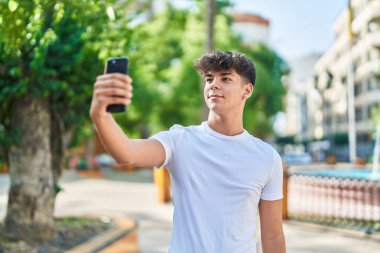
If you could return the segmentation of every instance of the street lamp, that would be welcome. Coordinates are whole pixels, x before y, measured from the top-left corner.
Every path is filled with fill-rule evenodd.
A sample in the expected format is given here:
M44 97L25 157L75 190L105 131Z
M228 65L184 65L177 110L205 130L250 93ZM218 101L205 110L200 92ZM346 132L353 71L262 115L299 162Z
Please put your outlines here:
M353 13L351 2L350 0L348 2L348 26L349 48L349 64L347 76L347 80L348 108L348 118L349 140L349 152L350 162L354 162L356 158L356 140L355 117L355 110L354 87L354 74L353 63L352 48L354 43L352 27Z

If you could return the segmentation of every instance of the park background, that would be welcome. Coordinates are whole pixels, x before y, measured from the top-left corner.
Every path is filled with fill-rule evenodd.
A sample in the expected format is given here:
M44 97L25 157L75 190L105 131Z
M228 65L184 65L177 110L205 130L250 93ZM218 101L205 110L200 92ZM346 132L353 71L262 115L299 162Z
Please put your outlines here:
M92 144L97 141L95 132L89 117L89 113L93 84L97 75L103 73L104 65L108 58L118 56L128 56L130 63L129 72L133 79L134 93L133 103L125 113L114 115L117 121L127 135L133 138L147 138L158 131L167 129L174 124L191 125L205 119L205 108L201 94L203 84L192 66L195 59L204 53L215 49L243 52L256 63L257 83L252 97L248 100L244 117L244 127L250 133L275 145L281 153L287 150L305 152L309 143L316 142L320 147L317 151L319 162L324 162L329 155L346 162L349 158L334 150L348 151L348 132L304 137L296 126L303 126L298 118L289 118L284 122L284 115L298 115L303 104L298 102L289 107L288 98L299 91L291 84L294 76L294 60L304 66L299 58L305 53L314 53L306 50L323 50L323 48L301 49L299 54L280 42L269 40L270 20L257 14L246 13L247 1L150 1L138 0L112 1L43 1L11 0L0 2L0 164L4 171L9 171L11 180L3 232L10 238L31 241L45 241L54 237L54 203L62 188L59 182L61 176L70 165L73 157L80 156L73 167L84 169L96 169ZM298 19L297 13L292 16L289 6L288 20L292 19L293 24L285 25L291 38L310 45L309 38L318 33L317 24L304 30L310 32L296 36L292 34L299 23L307 22L306 16ZM328 10L318 5L332 19L330 25L347 4L341 1ZM366 150L374 150L374 124L369 122L371 131L365 138ZM281 4L273 2L271 14L280 17L288 11L281 11ZM246 39L250 29L263 33L263 37ZM324 141L330 141L335 150L322 148ZM313 67L309 67L307 79L315 79ZM376 117L369 112L366 119L370 122L376 122ZM371 153L366 151L363 161L371 161ZM253 23L254 27L236 26L243 23ZM319 51L312 65L323 56ZM332 34L324 34L332 40ZM258 6L265 7L262 2Z

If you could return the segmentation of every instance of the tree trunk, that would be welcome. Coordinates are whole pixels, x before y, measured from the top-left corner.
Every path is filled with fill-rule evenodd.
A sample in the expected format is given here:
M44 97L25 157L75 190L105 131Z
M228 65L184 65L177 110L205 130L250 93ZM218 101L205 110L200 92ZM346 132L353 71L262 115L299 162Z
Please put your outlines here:
M11 109L11 125L20 130L20 141L11 147L9 155L11 187L10 188L7 212L5 220L5 235L11 239L24 240L29 243L45 241L52 239L55 233L53 215L54 204L55 196L53 186L51 151L50 142L50 114L47 102L42 99L38 99L29 97L23 97L15 101Z
M62 173L64 166L66 146L65 140L65 129L64 124L62 119L58 113L52 110L51 115L51 135L50 140L51 150L52 160L51 158L52 165L53 185L56 193L60 192L60 188L58 184L58 181Z
M207 38L205 50L207 54L213 51L214 47L214 28L216 7L216 3L215 0L208 0L207 13Z
M207 23L207 36L205 48L205 52L207 53L211 53L214 49L214 29L216 6L216 1L214 0L208 0L207 3L207 13L206 17ZM209 110L205 102L206 101L203 101L201 111L201 120L203 121L207 120L209 112ZM204 83L203 85L203 80L202 78L200 88L202 97L203 99L203 89Z

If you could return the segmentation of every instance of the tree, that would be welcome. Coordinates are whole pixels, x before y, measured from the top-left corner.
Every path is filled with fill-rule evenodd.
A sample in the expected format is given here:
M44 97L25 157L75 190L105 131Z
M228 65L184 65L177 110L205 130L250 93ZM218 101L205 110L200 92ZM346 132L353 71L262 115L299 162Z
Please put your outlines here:
M244 115L245 128L249 131L253 132L257 136L263 138L267 137L273 133L273 117L278 111L282 110L283 102L282 98L285 93L284 87L282 84L281 77L289 72L289 68L285 61L278 56L273 50L264 45L257 44L250 47L242 47L241 50L243 52L254 61L256 69L257 78L253 94L251 98L247 102Z
M168 79L171 73L167 70L179 59L183 49L179 44L184 24L187 18L187 12L175 9L170 5L166 5L164 11L153 16L148 20L139 24L133 28L133 33L130 38L131 42L128 54L131 64L131 69L130 73L133 79L134 93L133 102L125 114L119 116L119 122L130 136L148 138L151 131L161 129L161 123L171 117L170 113L160 118L157 112L168 105L164 102L171 90L171 84Z
M203 97L199 95L199 79L193 67L193 61L203 53L206 39L203 5L199 1L199 8L193 11L173 9L169 4L164 12L153 16L150 11L151 0L134 0L120 1L111 8L112 0L96 1L84 0L79 3L67 0L47 0L19 1L12 0L0 2L0 102L0 131L1 151L10 164L11 185L5 229L8 236L18 239L46 240L54 235L53 214L55 196L58 190L57 181L61 172L68 142L78 142L90 125L88 114L94 78L103 71L105 60L111 56L128 56L131 62L130 73L134 80L134 101L125 114L114 115L124 129L131 137L148 137L150 131L166 129L175 123L187 125L198 121ZM220 0L216 2L215 29L215 48L231 51L243 51L256 63L258 74L258 85L245 114L247 129L264 136L269 133L269 119L281 106L282 91L280 78L285 64L273 51L264 47L243 47L231 30L231 18L223 11L230 1ZM145 20L139 23L135 20Z
M54 236L53 210L55 198L58 188L56 183L62 169L67 141L64 136L80 134L83 127L89 120L88 114L94 77L103 71L103 62L111 55L123 53L128 44L128 34L131 30L118 21L125 19L125 6L121 5L114 12L111 6L112 1L94 1L86 0L78 3L66 0L58 1L39 0L33 1L18 1L12 0L0 2L0 22L8 25L1 25L0 52L0 99L1 103L0 114L0 135L3 151L10 165L11 185L9 195L7 215L4 223L6 236L17 240L21 239L29 241L46 241ZM126 5L137 1L125 1ZM114 27L118 27L118 32L114 32Z
M214 47L214 29L216 6L216 1L214 0L208 0L207 5L207 14L206 19L207 17L207 38L205 48L206 53L209 53L213 51Z
M248 57L254 61L257 72L257 80L253 95L247 102L244 115L245 128L255 135L263 138L267 137L273 133L273 116L282 109L283 103L282 98L284 94L284 89L281 80L282 76L288 73L288 67L285 61L280 58L274 51L267 47L259 44L248 46L244 46L231 29L232 18L224 12L222 7L219 7L216 16L214 40L216 49L227 51L237 51L245 53ZM175 65L172 66L166 71L172 73L169 85L171 95L164 99L160 111L160 118L165 120L164 127L166 128L175 123L186 124L192 124L198 121L204 97L199 95L198 77L193 67L193 60L202 55L206 37L206 31L204 24L201 5L198 11L189 13L182 33L180 45L182 53ZM171 119L167 121L167 115L172 115ZM228 6L225 1L223 6Z

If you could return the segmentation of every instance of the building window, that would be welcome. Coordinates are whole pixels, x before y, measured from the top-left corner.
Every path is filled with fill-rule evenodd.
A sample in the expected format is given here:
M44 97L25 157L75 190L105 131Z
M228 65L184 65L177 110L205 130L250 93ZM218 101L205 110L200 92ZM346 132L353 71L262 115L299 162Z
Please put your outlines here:
M375 23L376 22L372 22L368 24L367 27L368 32L375 32L379 30L379 24Z
M359 108L356 108L355 111L355 121L358 122L360 121L360 115L361 117L360 112Z
M343 114L343 115L338 116L338 119L339 123L344 124L346 124L348 121L348 115L347 114Z
M378 89L379 85L377 79L378 78L371 78L370 80L369 78L368 88L369 92L370 90L374 90Z
M357 62L355 62L351 65L353 65L352 68L354 73L356 73L357 68L358 66Z
M377 82L376 78L371 78L370 80L369 78L368 90L375 90L377 86Z
M368 106L363 106L361 112L362 110L362 120L367 120L369 117L368 110Z
M366 107L366 109L367 119L371 118L371 110L374 108L370 105Z
M342 119L341 116L337 116L337 124L341 124L342 123Z
M363 120L363 112L362 107L358 107L360 108L355 108L355 121L358 122L359 122Z
M363 94L364 93L366 92L368 88L368 84L369 80L368 79L364 79L362 82L361 86L362 86L361 90Z
M331 115L327 115L329 116L326 116L325 121L325 126L327 127L331 126L332 122L332 120Z
M355 96L358 96L361 92L361 85L357 83L355 83L354 86L354 92Z
M342 77L341 80L342 85L345 85L346 83L347 77Z

